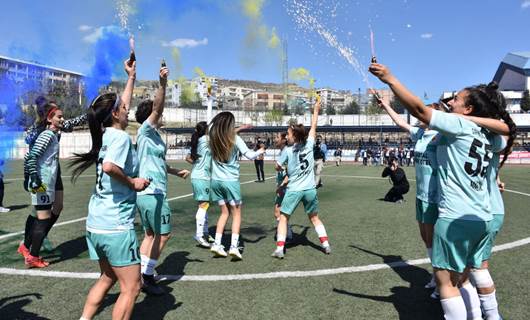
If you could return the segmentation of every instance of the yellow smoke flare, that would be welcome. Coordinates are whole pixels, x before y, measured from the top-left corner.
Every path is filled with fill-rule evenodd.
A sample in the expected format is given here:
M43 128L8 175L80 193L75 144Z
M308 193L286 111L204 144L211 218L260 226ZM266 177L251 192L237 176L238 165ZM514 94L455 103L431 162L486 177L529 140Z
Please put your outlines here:
M243 13L248 17L251 19L257 20L261 18L261 12L264 2L264 0L242 0Z
M194 71L199 77L203 78L207 86L208 92L211 93L211 83L209 77L207 77L203 70L200 68L195 66Z
M289 78L296 81L304 80L309 79L310 75L310 72L306 69L302 67L298 67L300 68L294 68L289 71Z
M181 60L181 56L180 51L178 48L174 47L173 49L172 47L171 53L175 66L176 75L179 75L182 69Z
M272 28L271 33L271 35L268 43L268 47L274 49L278 48L280 44L280 39L277 34L275 28Z

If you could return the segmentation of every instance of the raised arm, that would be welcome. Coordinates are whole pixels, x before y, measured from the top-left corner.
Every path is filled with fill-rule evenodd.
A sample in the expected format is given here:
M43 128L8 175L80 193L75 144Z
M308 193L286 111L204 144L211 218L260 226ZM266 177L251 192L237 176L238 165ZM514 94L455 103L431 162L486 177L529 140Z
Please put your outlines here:
M169 74L169 71L167 67L161 67L159 75L159 87L156 94L153 104L153 108L148 120L150 124L157 125L159 122L162 116L164 108L165 99L167 83L167 79Z
M459 115L475 123L480 126L500 135L507 136L510 134L510 130L507 124L500 120L495 119L478 117L472 116L463 115Z
M121 103L125 105L129 109L131 103L134 85L136 77L136 61L131 62L127 59L124 63L125 70L128 75L128 79L124 90L121 97Z
M386 66L376 63L372 63L369 68L369 71L375 76L388 85L394 94L411 114L419 120L429 125L432 115L432 109L425 106L421 99L416 96L405 87L390 71Z
M86 113L72 119L65 120L64 123L63 127L60 131L67 132L72 132L75 127L83 125L88 122L88 116Z
M382 109L384 109L394 122L396 125L403 129L403 130L410 131L411 127L411 125L409 124L399 116L399 114L394 111L390 105L386 103L381 100L376 96L378 104Z
M318 120L319 113L321 106L321 99L319 95L317 95L316 100L314 105L313 114L311 121L311 127L309 132L308 137L310 137L314 140L316 136L316 131Z

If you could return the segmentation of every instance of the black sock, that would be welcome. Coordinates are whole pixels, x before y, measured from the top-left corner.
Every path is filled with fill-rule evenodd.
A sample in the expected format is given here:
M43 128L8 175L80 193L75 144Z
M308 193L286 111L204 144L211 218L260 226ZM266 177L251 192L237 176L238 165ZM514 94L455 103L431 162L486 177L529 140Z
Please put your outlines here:
M25 226L24 243L25 247L29 249L31 245L32 241L32 228L36 219L34 216L30 215L28 215Z
M51 222L51 218L47 218L49 219L38 219L36 220L32 229L32 242L30 252L31 256L38 257L42 244L43 240L46 235L46 231L48 227Z
M50 221L51 221L49 225L47 230L46 231L46 236L47 236L49 232L58 219L59 217L59 215L56 215L52 213L51 216Z

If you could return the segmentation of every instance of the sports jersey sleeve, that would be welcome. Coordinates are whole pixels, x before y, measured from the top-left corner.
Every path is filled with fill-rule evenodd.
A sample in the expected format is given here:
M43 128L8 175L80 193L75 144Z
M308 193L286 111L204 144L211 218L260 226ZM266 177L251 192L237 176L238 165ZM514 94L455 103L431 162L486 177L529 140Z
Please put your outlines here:
M138 131L138 134L141 135L147 135L151 133L156 130L154 126L151 123L150 124L148 119L143 122Z
M315 141L313 137L308 137L307 141L306 142L306 147L309 148L313 149L314 147Z
M115 136L111 144L109 144L107 152L104 159L103 158L103 163L109 162L114 164L123 169L124 169L128 154L131 147L131 142L129 136L124 132Z
M243 155L250 151L246 144L243 140L239 135L236 135L235 143L237 148L238 148L239 152L241 152Z
M424 130L418 127L412 126L411 126L409 130L411 140L414 142L418 141L422 136L424 132Z
M82 115L65 121L62 130L64 132L72 132L75 127L83 125L88 122L88 117L87 113Z
M39 157L43 155L51 141L53 137L53 133L50 131L45 131L39 135L32 148L28 154L26 162L27 168L27 172L32 175L37 173L37 162ZM25 170L26 172L26 167Z
M489 139L491 144L492 144L492 150L494 153L498 153L505 149L507 145L507 141L506 140L503 136L496 134Z
M281 151L279 159L278 158L277 163L279 166L283 166L287 161L288 159L287 152L288 154L287 150Z
M457 115L452 114L448 114L437 110L433 110L430 122L429 127L438 131L444 135L455 136L459 135L463 133L466 126L467 120Z

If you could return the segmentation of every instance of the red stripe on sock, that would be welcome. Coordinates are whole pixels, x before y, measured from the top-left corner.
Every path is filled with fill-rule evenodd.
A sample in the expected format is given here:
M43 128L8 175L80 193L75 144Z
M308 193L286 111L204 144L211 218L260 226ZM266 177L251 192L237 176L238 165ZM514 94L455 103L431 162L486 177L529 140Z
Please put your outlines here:
M321 243L325 243L323 242L328 241L328 237L327 236L325 237L321 237L319 238Z
M277 244L277 246L281 247L285 246L285 241L279 241L275 244Z

